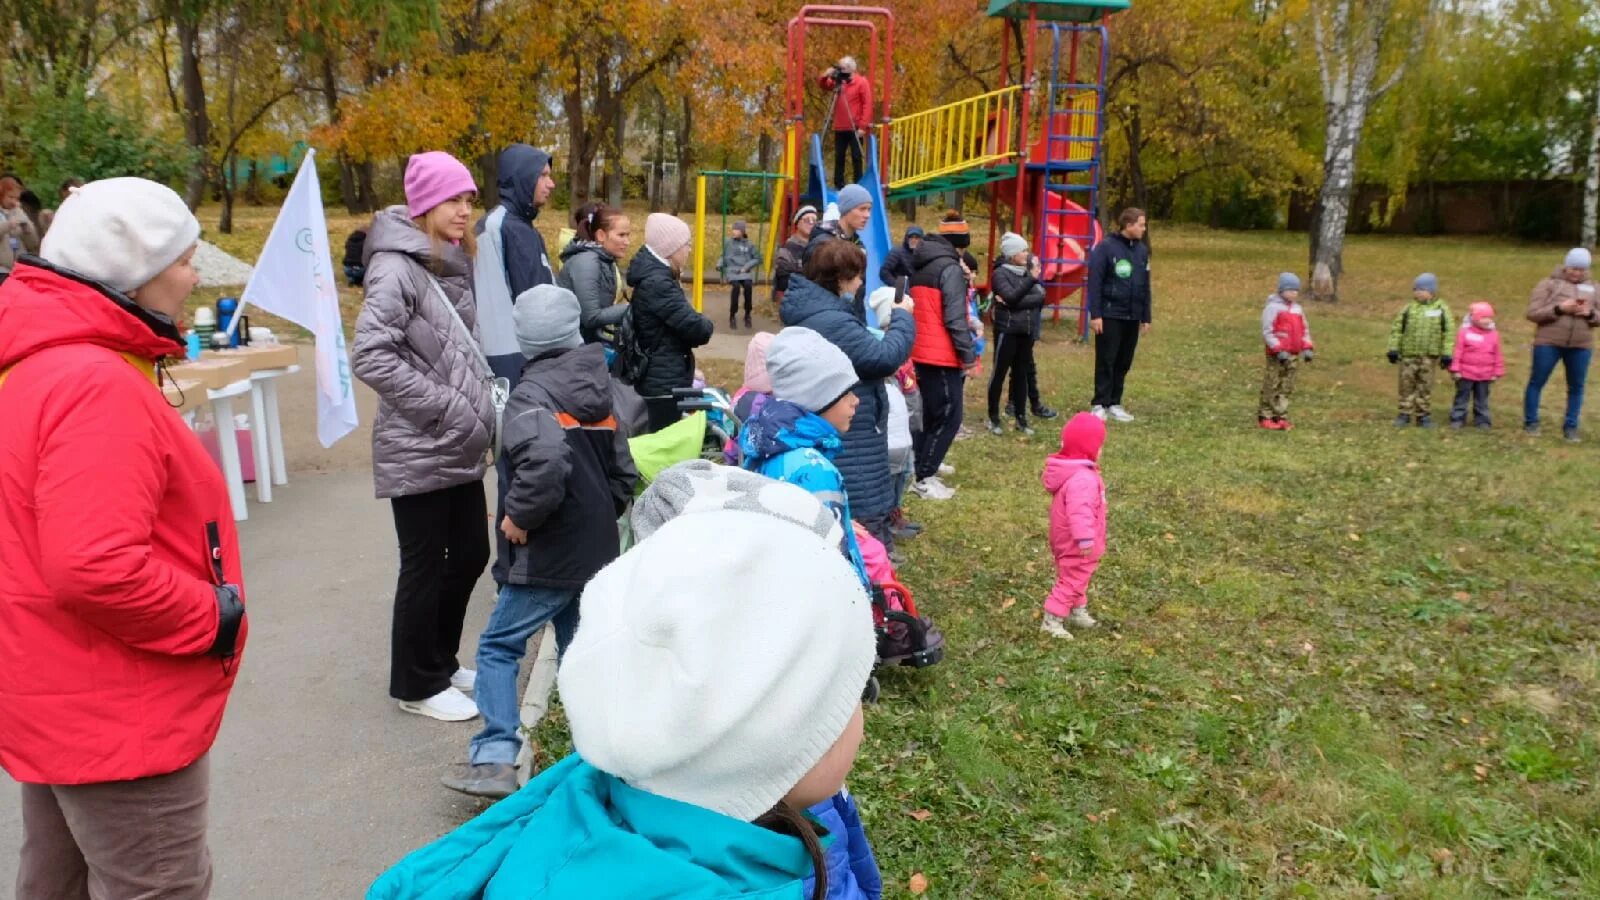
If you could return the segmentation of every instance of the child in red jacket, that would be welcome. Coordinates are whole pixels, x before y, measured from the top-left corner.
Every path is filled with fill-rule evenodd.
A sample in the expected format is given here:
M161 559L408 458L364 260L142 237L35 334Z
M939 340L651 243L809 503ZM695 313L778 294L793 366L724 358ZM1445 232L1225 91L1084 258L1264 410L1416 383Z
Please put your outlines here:
M1258 410L1258 424L1262 429L1287 431L1293 428L1287 417L1299 363L1313 360L1313 343L1303 309L1297 302L1301 286L1299 276L1286 272L1279 275L1276 292L1268 297L1261 318L1262 332L1265 344L1266 360L1263 383Z
M1488 302L1476 302L1470 306L1467 321L1458 333L1450 369L1456 377L1456 392L1450 416L1450 428L1461 429L1465 423L1469 396L1473 407L1475 427L1486 430L1492 426L1488 404L1490 385L1505 374L1505 367L1499 332L1495 328L1493 307Z
M1091 413L1078 413L1064 426L1060 451L1048 457L1041 481L1054 496L1050 513L1050 541L1057 567L1057 581L1045 601L1041 630L1055 638L1072 639L1068 626L1092 629L1098 622L1087 612L1087 587L1105 550L1106 516L1104 485L1098 470L1098 459L1106 437L1106 424Z

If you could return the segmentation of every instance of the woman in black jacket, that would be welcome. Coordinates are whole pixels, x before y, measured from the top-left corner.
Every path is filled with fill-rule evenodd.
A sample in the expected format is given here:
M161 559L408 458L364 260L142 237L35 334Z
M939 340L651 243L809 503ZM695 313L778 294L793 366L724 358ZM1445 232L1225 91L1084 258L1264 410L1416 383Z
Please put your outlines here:
M1000 400L1008 372L1011 378L1010 401L1015 414L1018 430L1030 436L1034 433L1027 420L1028 385L1034 364L1034 338L1045 297L1040 279L1042 263L1031 255L1026 240L1019 235L1007 232L1000 241L1002 260L994 269L991 282L994 295L993 316L996 345L996 361L988 389L988 429L994 435L1004 434L999 419Z
M695 367L693 349L708 344L713 332L713 322L692 308L678 279L691 254L693 239L688 225L674 216L652 212L645 222L645 248L632 259L626 280L634 292L630 307L634 331L647 363L635 386L647 403L651 432L672 424L681 417L672 391L693 385Z
M631 244L632 228L629 218L620 210L595 203L582 205L574 214L575 238L561 252L562 268L556 279L556 284L573 292L579 300L581 312L580 333L585 344L602 341L602 332L615 326L628 313L618 261L626 256Z

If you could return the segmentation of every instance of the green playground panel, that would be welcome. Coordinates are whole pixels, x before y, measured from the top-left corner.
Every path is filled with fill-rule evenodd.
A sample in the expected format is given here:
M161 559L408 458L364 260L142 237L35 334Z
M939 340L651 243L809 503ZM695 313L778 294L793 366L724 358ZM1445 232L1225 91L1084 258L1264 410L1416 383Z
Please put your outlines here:
M987 13L991 17L1025 20L1029 17L1029 7L1035 7L1037 21L1087 23L1098 21L1102 16L1130 9L1132 5L1131 0L991 0Z
M981 168L968 170L914 184L901 189L889 191L887 200L895 201L964 189L1016 177L1018 169L1016 164L1002 164Z

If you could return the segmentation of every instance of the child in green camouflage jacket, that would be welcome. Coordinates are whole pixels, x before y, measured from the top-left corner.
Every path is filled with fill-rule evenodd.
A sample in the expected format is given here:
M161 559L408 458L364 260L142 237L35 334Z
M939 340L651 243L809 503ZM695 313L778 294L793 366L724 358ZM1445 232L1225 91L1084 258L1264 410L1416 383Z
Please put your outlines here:
M1438 297L1438 279L1433 273L1424 273L1415 279L1412 299L1397 315L1391 328L1387 357L1390 363L1400 365L1398 415L1394 423L1396 427L1407 427L1414 420L1419 427L1431 428L1431 392L1435 368L1449 369L1455 334L1450 311Z

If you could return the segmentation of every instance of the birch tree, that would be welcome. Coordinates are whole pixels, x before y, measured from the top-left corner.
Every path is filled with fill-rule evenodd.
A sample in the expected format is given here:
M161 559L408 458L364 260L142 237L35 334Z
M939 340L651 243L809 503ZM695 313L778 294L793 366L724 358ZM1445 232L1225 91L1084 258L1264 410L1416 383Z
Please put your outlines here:
M1338 280L1342 272L1342 248L1350 218L1358 152L1365 123L1373 105L1398 84L1404 73L1410 50L1389 64L1390 71L1381 82L1377 79L1397 36L1414 47L1420 40L1425 16L1433 0L1312 0L1309 8L1325 112L1325 141L1322 183L1313 216L1310 255L1313 297L1322 300L1336 300Z
M1596 109L1591 125L1590 143L1585 186L1583 220L1581 235L1581 245L1588 247L1593 247L1600 243L1600 84L1596 84L1595 92Z

